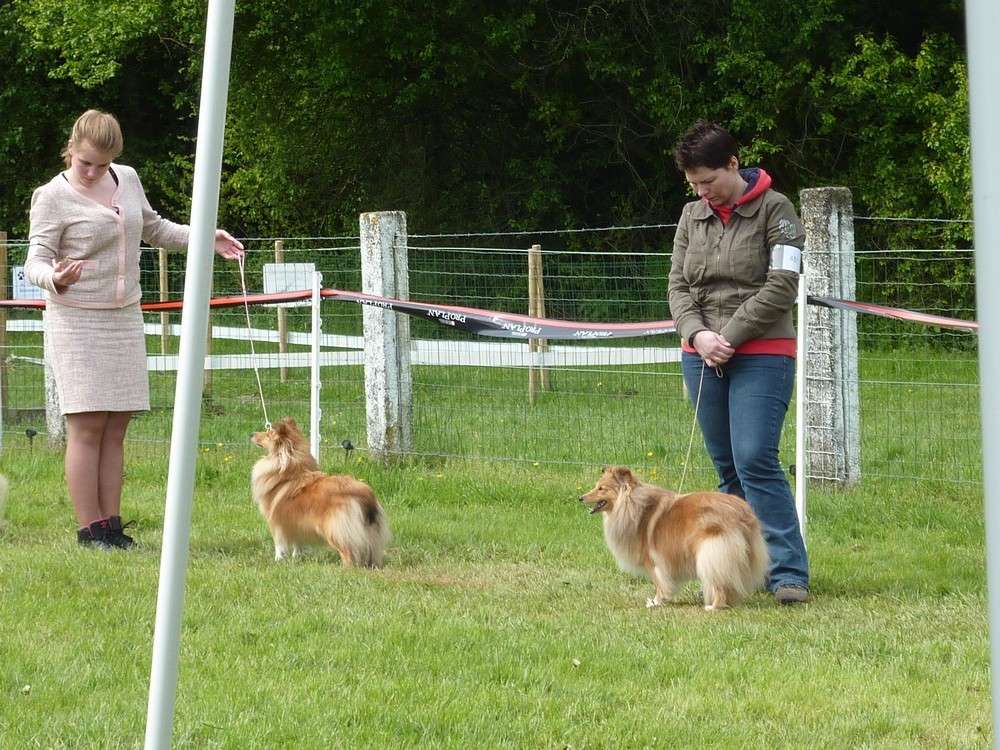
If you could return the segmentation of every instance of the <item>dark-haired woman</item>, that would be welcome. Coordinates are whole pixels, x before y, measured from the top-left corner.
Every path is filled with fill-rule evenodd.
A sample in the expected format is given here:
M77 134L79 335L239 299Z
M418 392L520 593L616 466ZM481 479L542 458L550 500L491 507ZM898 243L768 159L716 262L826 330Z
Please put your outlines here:
M741 169L736 141L727 130L713 123L698 121L680 140L674 150L675 162L699 199L684 205L675 235L669 281L669 303L682 343L682 371L708 451L719 475L719 490L745 498L760 519L771 558L768 587L782 605L807 601L809 582L808 561L791 490L777 454L781 432L793 388L796 337L791 313L796 301L804 236L803 226L788 198L771 188L771 178L762 168Z

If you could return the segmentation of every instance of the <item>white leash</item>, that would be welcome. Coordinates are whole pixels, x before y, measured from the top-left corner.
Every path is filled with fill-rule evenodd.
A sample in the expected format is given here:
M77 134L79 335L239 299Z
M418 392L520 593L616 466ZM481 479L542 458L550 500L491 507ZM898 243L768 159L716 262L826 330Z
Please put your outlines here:
M251 359L256 379L261 404L264 417L264 426L266 431L271 428L271 422L269 421L265 402L259 370L257 363L250 317L249 312L248 300L244 269L244 254L237 255L239 269L248 334L251 352Z
M694 414L692 426L689 437L689 443L683 467L681 479L678 487L677 494L682 494L683 485L685 480L691 454L697 422L698 413L702 391L702 387L706 365L703 359L699 381L698 390L695 402Z

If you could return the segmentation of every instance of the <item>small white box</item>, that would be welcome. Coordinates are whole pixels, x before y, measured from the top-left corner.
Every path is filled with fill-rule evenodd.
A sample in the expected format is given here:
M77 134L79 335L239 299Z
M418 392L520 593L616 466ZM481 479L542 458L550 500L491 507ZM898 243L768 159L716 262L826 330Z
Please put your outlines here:
M267 263L263 265L264 294L269 294L292 291L312 290L315 271L315 265L311 263ZM311 305L311 299L281 303L274 305L278 307L298 307Z

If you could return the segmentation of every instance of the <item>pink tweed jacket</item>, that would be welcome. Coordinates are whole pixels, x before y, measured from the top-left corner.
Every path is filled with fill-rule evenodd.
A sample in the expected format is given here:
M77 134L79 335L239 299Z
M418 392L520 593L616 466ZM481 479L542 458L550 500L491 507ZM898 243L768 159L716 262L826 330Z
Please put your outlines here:
M112 210L78 193L61 173L34 191L31 202L28 258L24 266L28 281L46 290L46 300L69 306L100 309L121 308L137 303L142 295L139 280L139 256L140 240L154 247L187 248L190 227L167 221L151 208L135 169L124 165L112 164L111 168L118 179L118 186L112 198ZM80 281L58 292L53 281L53 264L67 258L85 261Z

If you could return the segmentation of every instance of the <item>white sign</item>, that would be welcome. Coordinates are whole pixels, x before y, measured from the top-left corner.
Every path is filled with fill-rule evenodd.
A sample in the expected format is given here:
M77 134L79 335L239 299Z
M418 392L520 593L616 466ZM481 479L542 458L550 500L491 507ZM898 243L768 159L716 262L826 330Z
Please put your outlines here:
M308 290L312 292L315 265L311 263L267 263L263 265L264 294L270 294L284 292ZM290 307L311 306L311 298L301 301L281 303L274 306L281 307Z
M23 266L12 266L12 287L13 299L44 299L44 294L42 289L30 283L26 277Z

